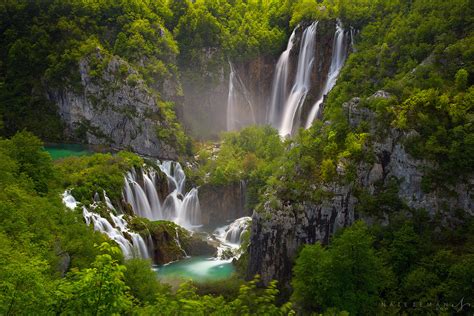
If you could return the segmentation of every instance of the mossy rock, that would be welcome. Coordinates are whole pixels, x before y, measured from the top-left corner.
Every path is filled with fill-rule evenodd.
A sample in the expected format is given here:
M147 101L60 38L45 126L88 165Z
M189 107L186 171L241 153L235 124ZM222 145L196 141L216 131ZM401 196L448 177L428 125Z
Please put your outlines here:
M181 259L189 255L214 255L217 249L206 242L206 236L202 234L193 234L182 227L170 221L150 221L146 219L137 217L130 217L129 221L131 229L138 232L143 236L150 234L154 244L153 255L155 263L159 264L163 264Z

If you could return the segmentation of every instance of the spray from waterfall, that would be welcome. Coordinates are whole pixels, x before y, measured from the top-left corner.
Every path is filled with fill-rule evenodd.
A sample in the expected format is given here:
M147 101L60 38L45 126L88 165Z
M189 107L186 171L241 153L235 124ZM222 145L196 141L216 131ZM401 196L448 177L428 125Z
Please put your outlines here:
M229 62L230 69L229 82L229 87L227 103L227 131L237 130L248 124L256 124L256 118L255 113L248 90L234 68L233 64ZM251 121L249 121L249 117L249 113Z
M347 42L346 33L338 20L336 27L336 31L334 37L332 54L330 67L327 79L319 98L316 102L312 107L307 119L305 127L307 128L311 127L312 124L318 113L325 96L328 94L335 85L339 74L341 69L342 68L347 57Z
M201 225L201 211L197 188L193 188L189 191L185 193L186 176L180 164L176 162L168 161L161 162L163 163L158 162L158 166L163 173L167 176L167 183L170 194L164 200L162 204L160 201L157 192L157 175L155 171L151 170L142 169L137 173L135 169L126 174L123 195L124 200L131 205L135 214L153 220L169 220L188 229L192 229ZM140 175L143 180L143 185L140 184Z
M282 122L279 128L279 135L284 136L291 135L299 123L301 108L305 100L307 94L310 88L310 80L314 59L316 36L318 22L314 22L304 30L301 42L296 75L293 87L285 103Z

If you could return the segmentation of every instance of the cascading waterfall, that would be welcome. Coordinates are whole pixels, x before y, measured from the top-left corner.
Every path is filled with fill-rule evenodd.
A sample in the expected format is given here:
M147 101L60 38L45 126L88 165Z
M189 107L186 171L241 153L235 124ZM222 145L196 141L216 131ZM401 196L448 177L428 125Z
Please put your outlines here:
M243 217L238 219L231 223L225 231L224 238L227 242L229 242L233 244L239 244L240 246L242 234L247 230L251 221L251 217Z
M139 183L137 172L133 170L127 173L125 177L125 182L123 196L126 202L130 204L134 212L139 216L147 218L151 220L169 220L188 229L192 229L200 225L201 216L201 212L197 188L192 188L189 192L185 193L186 176L180 164L176 162L168 161L161 162L163 163L158 162L159 169L167 176L168 187L170 192L161 205L157 192L156 173L152 170L142 169L143 188Z
M104 195L109 212L113 225L109 221L98 214L88 210L84 205L82 208L83 217L87 225L93 225L94 229L95 230L105 234L112 240L116 242L121 249L126 259L137 257L144 258L146 259L151 257L147 245L141 235L129 230L127 222L123 219L123 215L114 215L112 211L115 209L109 207L110 200L104 192ZM70 209L74 210L78 205L78 203L68 190L63 193L63 203ZM90 207L94 209L98 206L98 202L94 202ZM129 236L131 240L128 240L125 236L125 234Z
M216 238L219 240L220 244L218 248L218 257L229 257L228 255L229 251L232 255L232 257L238 258L240 254L238 251L242 240L241 239L244 232L249 229L251 221L251 217L243 217L237 219L230 224L216 229L215 234Z
M256 124L256 118L255 113L248 91L240 78L234 68L233 64L229 62L230 69L229 82L229 87L227 105L227 130L230 131L239 129L248 123ZM250 111L251 122L246 122L248 121L242 118L242 113L246 113L245 118L248 118L247 111Z
M275 69L275 73L272 86L271 102L269 108L267 116L267 122L276 128L279 128L281 123L281 119L286 101L288 97L288 78L290 62L290 53L292 49L295 35L296 27L292 33L288 42L286 50L282 53L278 61Z
M343 66L347 56L347 44L346 33L338 21L336 27L336 31L334 37L333 48L331 62L329 71L327 79L319 98L316 103L312 107L307 120L305 127L307 128L311 127L312 124L318 113L325 96L329 93L336 83L340 71Z
M301 42L296 75L293 87L285 103L282 121L279 127L279 135L284 136L291 135L294 131L296 125L299 121L299 114L302 105L310 88L310 80L314 59L316 36L317 26L318 22L314 22L304 30Z

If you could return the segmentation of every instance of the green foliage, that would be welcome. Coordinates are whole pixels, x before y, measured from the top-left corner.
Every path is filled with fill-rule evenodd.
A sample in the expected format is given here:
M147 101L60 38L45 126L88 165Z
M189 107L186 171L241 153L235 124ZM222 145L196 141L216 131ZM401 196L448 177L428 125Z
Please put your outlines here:
M125 262L126 269L124 272L124 282L130 289L131 295L138 300L139 304L153 303L156 298L156 294L168 290L166 286L159 283L156 277L156 273L151 268L150 261L141 259L130 259Z
M59 297L58 312L69 314L102 315L107 315L123 313L131 308L132 304L131 297L128 293L129 288L125 285L124 278L125 266L121 265L113 258L111 254L120 253L120 249L113 247L104 242L100 247L102 254L98 255L90 268L71 273L66 280L63 281L58 290Z
M255 0L247 1L238 0L234 1L199 0L192 3L187 2L178 8L179 22L174 30L175 36L179 44L181 52L180 56L181 64L187 66L208 64L202 51L210 49L218 63L222 64L226 58L233 61L244 60L261 55L275 54L283 45L285 38L285 32L280 28L272 25L271 21L278 18L274 17L281 5L279 1L272 0L260 1Z
M24 176L33 181L34 189L39 193L47 193L48 189L48 182L52 180L54 176L51 158L48 153L42 151L42 142L31 133L23 131L15 135L9 140L2 140L0 146L6 148L8 154L13 161L16 161L18 169L18 176Z
M366 226L361 222L357 222L340 235L333 239L332 243L326 250L319 244L304 246L294 266L294 277L292 283L294 290L293 299L304 307L311 310L325 310L333 306L339 310L345 310L352 314L369 314L373 313L378 302L378 297L386 282L387 274L372 245L373 239L370 235Z
M11 136L17 131L25 128L38 134L44 138L57 141L63 138L63 126L57 113L57 106L45 98L52 90L66 88L78 92L81 87L79 67L79 60L95 55L106 56L117 55L135 68L150 87L159 89L164 81L177 75L175 61L179 46L164 24L171 19L171 14L167 1L107 1L85 2L80 0L55 1L21 2L8 1L0 6L0 61L0 111L5 127L1 135ZM92 64L89 75L93 78L100 78L106 64L104 59L102 63Z
M279 308L275 303L275 299L279 292L276 286L276 282L272 282L267 288L263 289L258 288L259 277L257 276L255 279L240 287L239 294L234 300L227 301L221 296L214 297L209 295L200 296L196 294L196 288L190 283L183 283L177 291L176 295L164 294L157 295L157 303L139 310L139 313L145 315L153 315L157 314L172 315L176 314L185 315L295 315L289 303L283 305Z
M132 168L140 168L143 164L143 159L134 154L127 152L121 152L116 155L108 154L95 154L90 156L76 157L71 157L61 160L57 163L57 167L63 175L61 184L65 187L73 187L72 193L77 200L87 204L89 204L95 192L101 193L105 190L111 199L119 199L123 188L124 174Z
M256 204L267 180L272 174L279 164L279 160L283 154L283 145L276 130L268 126L263 127L248 127L238 132L228 132L223 135L223 140L216 158L214 159L209 159L211 154L207 148L203 148L198 152L199 160L201 164L200 168L198 172L201 179L205 178L206 174L210 175L207 181L213 184L221 185L245 180L247 184L247 203L250 207Z
M59 199L63 189L57 187L57 173L48 154L43 151L41 141L29 133L22 132L8 140L0 140L0 155L2 162L0 169L0 287L0 314L7 314L47 314L54 303L52 293L56 286L57 278L72 268L88 266L96 253L93 244L105 240L101 235L95 233L83 224L81 214L66 210Z
M474 131L472 111L474 96L474 88L470 87L467 91L453 95L448 93L442 94L433 89L418 91L399 106L395 108L396 117L394 124L401 129L415 130L419 133L412 137L408 145L410 151L415 157L428 159L437 162L438 165L429 172L426 179L428 192L435 185L440 185L457 181L464 175L470 174L474 171L473 167L474 163L473 157L474 151Z
M468 73L465 69L461 69L457 71L455 77L455 84L457 89L461 91L466 89L468 81Z

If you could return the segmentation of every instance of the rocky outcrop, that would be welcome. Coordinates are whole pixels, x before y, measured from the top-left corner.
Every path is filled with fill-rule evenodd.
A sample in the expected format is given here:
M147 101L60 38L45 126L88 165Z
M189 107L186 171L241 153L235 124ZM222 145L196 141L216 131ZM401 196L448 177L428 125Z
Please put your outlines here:
M202 216L201 218L202 224L214 226L221 225L235 219L248 215L245 206L245 184L241 182L222 185L203 184L199 189L199 199L201 208Z
M340 228L352 224L356 218L362 218L367 221L384 220L357 213L356 207L358 203L356 188L362 188L375 196L381 188L388 187L394 180L398 185L398 199L409 208L426 210L430 216L440 215L447 221L453 219L455 211L462 210L473 217L474 213L474 201L473 197L474 177L450 188L450 192L442 192L438 190L431 192L424 192L421 185L425 167L431 164L427 162L414 159L404 148L403 141L410 135L395 129L390 129L379 139L375 139L370 145L375 158L373 162L361 162L357 167L356 180L346 186L336 183L323 187L329 195L318 204L303 202L296 203L268 201L260 212L253 214L248 272L249 278L257 273L261 275L263 282L267 283L273 279L279 280L281 284L288 287L291 276L292 263L298 251L303 244L319 242L327 243L331 235ZM343 105L344 110L351 126L355 127L364 122L368 122L374 133L377 126L374 113L367 109L359 106L359 99L355 98ZM374 98L389 97L384 91L375 93ZM338 174L344 174L345 168L342 163L337 169Z
M134 217L130 219L130 224L133 230L138 232L145 238L149 238L149 243L152 247L151 251L154 264L165 264L174 261L179 260L191 255L193 256L204 255L214 256L217 251L216 247L207 241L207 234L192 233L172 222L168 221L150 221L140 218Z
M95 145L104 145L119 149L127 149L142 154L167 159L177 159L177 154L174 148L158 137L160 130L166 130L170 128L157 104L157 95L150 90L132 67L119 57L103 55L98 47L96 52L80 60L79 64L80 82L75 88L49 88L48 98L58 106L58 112L67 129L67 134L70 139L82 141Z

